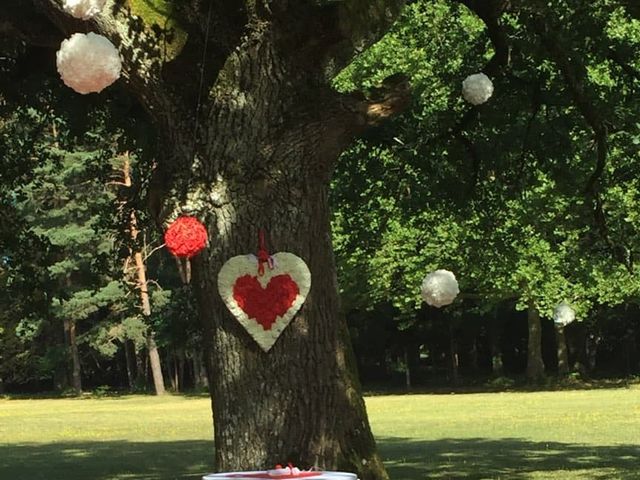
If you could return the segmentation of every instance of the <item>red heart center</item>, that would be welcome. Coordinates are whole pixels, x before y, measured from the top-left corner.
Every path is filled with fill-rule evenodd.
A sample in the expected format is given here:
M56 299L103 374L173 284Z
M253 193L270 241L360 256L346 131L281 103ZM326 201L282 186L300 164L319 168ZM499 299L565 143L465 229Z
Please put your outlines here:
M288 311L299 293L299 287L288 274L277 275L272 278L264 289L255 276L247 274L236 279L233 289L233 296L240 307L249 317L254 319L266 330L270 330L277 317L282 316Z

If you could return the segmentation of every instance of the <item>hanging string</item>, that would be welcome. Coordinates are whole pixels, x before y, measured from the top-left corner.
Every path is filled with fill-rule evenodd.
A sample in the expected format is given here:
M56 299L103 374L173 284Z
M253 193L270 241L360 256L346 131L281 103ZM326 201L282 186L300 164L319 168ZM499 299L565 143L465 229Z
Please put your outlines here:
M193 164L195 160L197 148L197 140L202 99L205 75L205 67L207 59L213 3L213 0L210 0L209 5L205 33L205 39L202 58L201 62L200 75L194 125L191 153L191 164L188 169L183 194L186 198L190 187L193 173ZM184 261L178 260L178 267L183 284L189 284L191 279L191 266L190 259L186 258Z
M274 269L274 264L273 259L270 255L266 247L265 236L265 231L261 228L259 231L259 247L257 256L258 260L258 275L260 276L264 275L264 264L266 263L269 267L269 269Z
M197 140L200 116L200 112L202 103L203 90L205 77L205 65L206 65L212 14L213 4L213 0L210 0L205 31L205 39L202 58L201 61L200 75L197 100L196 106L195 119L192 144L191 158L192 164L195 159L197 147ZM192 172L192 165L188 171L187 180L185 186L185 191L188 191L191 182Z

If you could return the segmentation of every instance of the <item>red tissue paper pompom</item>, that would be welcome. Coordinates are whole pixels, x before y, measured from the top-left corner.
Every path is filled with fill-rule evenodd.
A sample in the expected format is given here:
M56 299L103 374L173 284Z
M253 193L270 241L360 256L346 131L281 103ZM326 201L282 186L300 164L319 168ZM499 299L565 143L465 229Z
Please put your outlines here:
M190 258L198 254L206 246L208 238L206 228L197 218L188 216L183 216L174 221L168 228L165 233L165 244L168 249L174 256Z

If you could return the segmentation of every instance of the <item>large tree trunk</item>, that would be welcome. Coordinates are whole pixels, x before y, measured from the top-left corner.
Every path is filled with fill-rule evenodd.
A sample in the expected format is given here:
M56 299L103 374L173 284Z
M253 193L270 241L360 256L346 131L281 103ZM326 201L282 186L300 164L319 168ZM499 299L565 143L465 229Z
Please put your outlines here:
M385 474L368 423L345 321L340 312L329 225L327 180L307 165L313 150L310 145L302 151L294 144L283 152L284 158L274 158L271 171L276 183L267 197L255 198L252 191L258 187L238 180L223 186L232 196L229 203L215 212L217 218L211 232L216 244L194 264L194 274L202 319L213 348L209 352L215 382L211 389L214 415L217 466L218 470L259 469L290 461L303 467L317 466L327 469L343 469L358 472L361 479L385 478ZM224 262L231 256L256 252L257 226L267 227L273 252L290 251L306 260L312 275L312 287L304 306L270 351L265 354L230 314L217 292L217 273ZM245 179L254 176L254 172L246 172Z
M188 165L188 193L179 210L197 213L209 228L210 248L192 260L192 276L206 338L207 352L214 420L216 467L220 471L262 469L290 461L300 466L353 471L363 480L387 479L368 421L345 319L341 313L331 239L328 197L331 170L339 155L358 132L399 108L407 98L392 95L378 104L363 104L334 92L311 81L308 61L294 57L290 44L272 30L272 26L264 25L238 52L231 55L212 91L216 92L199 141L191 148L193 125L167 124L165 135L173 143L173 160L160 165ZM217 291L217 276L223 264L232 256L257 253L258 228L265 228L270 252L286 251L296 254L307 263L312 275L311 289L303 307L269 352L265 354L232 316Z
M538 381L544 377L544 365L542 355L542 344L541 340L542 336L540 316L538 311L531 301L528 310L528 339L527 362L527 377L529 381Z
M206 148L211 170L219 172L206 187L205 198L213 199L205 208L211 247L193 260L193 278L208 346L210 376L215 380L211 389L215 426L216 462L218 470L259 469L290 461L302 467L316 466L326 469L342 469L357 472L362 480L386 478L367 419L346 322L341 313L331 239L328 198L330 168L353 134L350 118L334 93L308 86L308 79L299 77L294 67L275 54L269 33L263 42L236 60L242 65L232 73L242 79L243 89L217 98L210 128L212 141ZM264 353L229 312L217 291L217 274L229 257L257 252L258 228L265 228L270 252L289 251L304 259L310 270L313 282L304 306L268 353Z
M95 28L115 40L123 56L127 83L153 118L164 143L150 190L151 213L164 223L185 212L197 215L208 225L211 246L192 261L193 282L205 331L206 361L212 391L217 470L260 469L291 460L302 467L340 468L357 472L361 480L386 479L367 419L346 324L340 310L329 222L328 190L332 168L339 155L358 134L404 108L410 98L407 83L397 76L387 80L371 101L360 95L340 95L329 88L331 78L358 52L377 41L397 16L405 0L372 1L352 0L300 2L273 0L268 2L187 0L167 3L167 15L174 15L189 38L184 47L176 47L164 33L165 25L147 25L127 9L130 2L113 2L94 20ZM224 262L234 255L256 253L257 228L267 229L271 251L289 251L303 258L310 268L313 283L305 304L270 352L265 354L232 317L217 292L217 274ZM44 2L51 19L67 32L75 26L60 11L59 2Z

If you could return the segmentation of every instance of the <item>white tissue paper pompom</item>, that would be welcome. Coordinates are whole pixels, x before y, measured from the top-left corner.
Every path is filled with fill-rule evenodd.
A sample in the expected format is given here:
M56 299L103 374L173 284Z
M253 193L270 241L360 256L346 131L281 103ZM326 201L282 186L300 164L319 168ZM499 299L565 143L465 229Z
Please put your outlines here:
M485 73L478 73L468 76L463 82L463 87L462 92L465 100L474 105L479 105L484 103L492 96L494 89L493 83Z
M439 307L445 306L451 304L459 293L459 286L454 274L447 270L440 269L428 274L423 281L421 288L422 299L432 306Z
M72 16L83 20L87 20L101 12L107 0L64 0L63 5L64 10Z
M565 326L569 324L574 321L576 316L575 312L571 306L567 302L563 302L556 306L554 310L553 317L554 323L561 326Z
M64 83L77 92L83 94L99 92L113 83L119 78L121 71L121 60L118 50L106 37L91 32L87 34L77 33L63 41L57 55L57 68Z

